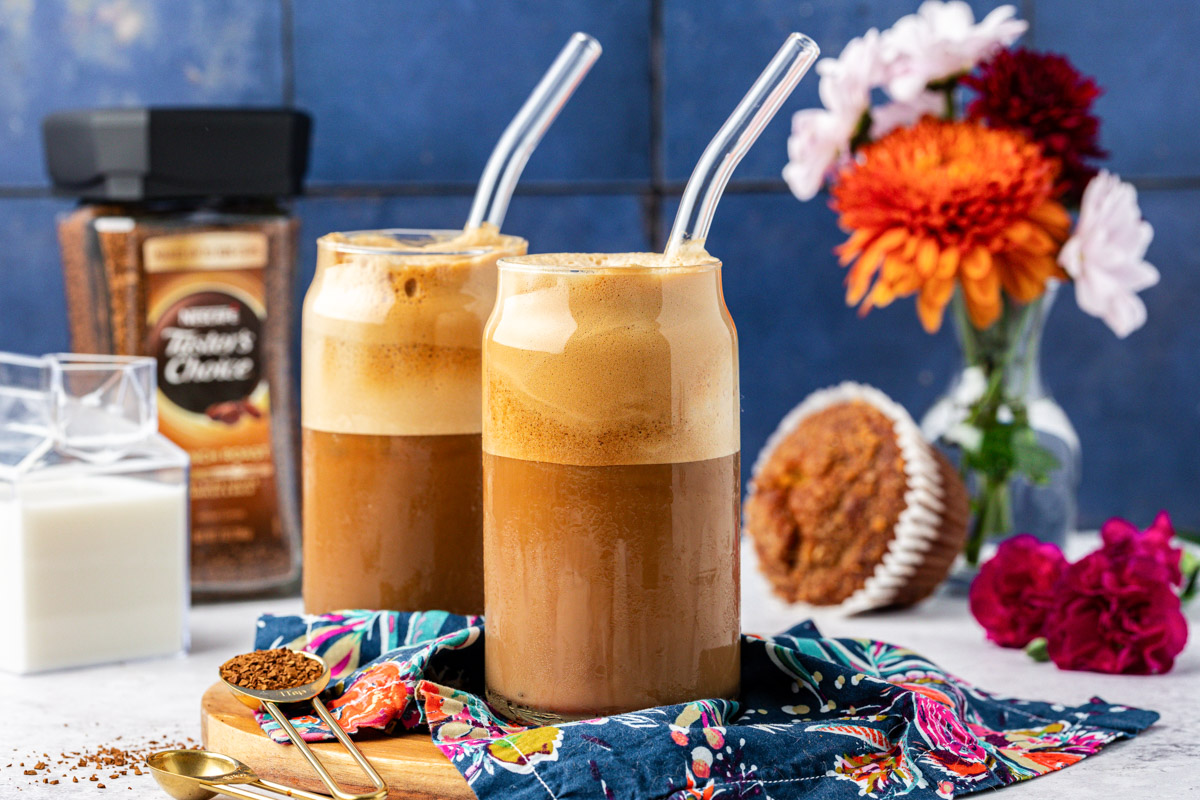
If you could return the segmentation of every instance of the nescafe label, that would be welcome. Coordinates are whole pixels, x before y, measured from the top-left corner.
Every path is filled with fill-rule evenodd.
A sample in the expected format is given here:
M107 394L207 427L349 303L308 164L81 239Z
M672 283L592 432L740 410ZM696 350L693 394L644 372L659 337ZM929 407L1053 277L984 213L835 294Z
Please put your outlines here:
M283 552L284 536L277 493L272 433L272 388L268 370L268 337L271 333L266 284L273 248L265 232L247 226L222 227L146 237L141 244L145 277L146 353L157 358L159 430L189 453L193 577L208 582L225 580L216 576L259 575L260 567Z
M251 307L233 294L217 291L201 291L178 300L161 315L151 333L152 348L158 362L158 385L163 394L174 404L186 410L211 416L220 405L245 399L255 390L261 379L260 348L262 321Z

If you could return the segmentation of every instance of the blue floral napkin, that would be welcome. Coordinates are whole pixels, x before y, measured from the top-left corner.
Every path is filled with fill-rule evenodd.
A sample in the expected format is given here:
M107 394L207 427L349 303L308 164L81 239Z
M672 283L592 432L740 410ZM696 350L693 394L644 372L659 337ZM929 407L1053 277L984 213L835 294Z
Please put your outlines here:
M743 693L739 701L705 700L586 721L532 728L514 725L495 715L482 699L484 619L437 612L411 613L351 611L321 616L263 616L258 623L256 648L292 647L320 654L333 667L334 681L324 695L335 717L351 733L367 728L395 732L427 725L435 744L454 763L479 798L642 798L649 799L720 798L945 798L1003 786L1070 766L1116 740L1133 737L1159 719L1156 712L1108 704L1096 698L1079 707L1000 697L971 686L909 650L879 641L823 638L811 622L774 637L744 636L742 652ZM308 741L332 738L314 715L292 718ZM277 742L287 741L276 723L260 716L262 727Z

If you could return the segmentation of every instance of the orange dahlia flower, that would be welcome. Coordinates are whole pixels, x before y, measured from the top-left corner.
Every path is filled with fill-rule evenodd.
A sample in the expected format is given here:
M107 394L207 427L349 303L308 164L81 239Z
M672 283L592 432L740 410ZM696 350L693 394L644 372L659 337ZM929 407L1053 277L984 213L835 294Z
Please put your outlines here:
M1055 258L1069 232L1070 217L1054 196L1058 164L1042 155L1041 149L1016 131L990 129L971 121L946 122L928 116L914 126L896 130L860 150L858 159L842 168L833 187L833 207L839 214L839 225L852 236L837 249L843 267L852 264L847 277L847 302L864 312L916 293L918 314L926 331L937 331L956 286L961 285L970 321L981 330L995 322L1003 307L1002 291L1021 304L1041 296L1050 277L1066 278Z

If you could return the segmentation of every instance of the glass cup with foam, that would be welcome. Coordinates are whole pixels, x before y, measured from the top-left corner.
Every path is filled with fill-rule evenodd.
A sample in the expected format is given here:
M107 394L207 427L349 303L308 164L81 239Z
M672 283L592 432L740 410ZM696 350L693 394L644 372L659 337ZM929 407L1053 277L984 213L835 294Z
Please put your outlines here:
M304 540L303 604L310 614L357 607L409 611L437 609L466 614L482 613L480 350L484 324L495 299L497 258L525 253L527 242L486 225L473 231L389 230L333 233L319 239L316 272L304 303L302 330L302 444Z
M703 698L732 698L739 689L739 395L736 333L723 299L720 262L696 247L669 262L660 254L551 254L500 259L497 301L484 335L483 362L484 538L487 694L490 702L507 716L528 723L587 718Z

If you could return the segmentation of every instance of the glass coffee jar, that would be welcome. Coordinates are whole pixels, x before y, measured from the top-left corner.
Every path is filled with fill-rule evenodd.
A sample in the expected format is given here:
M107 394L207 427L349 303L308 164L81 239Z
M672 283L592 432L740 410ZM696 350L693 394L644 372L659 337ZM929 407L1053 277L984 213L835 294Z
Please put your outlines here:
M654 254L553 254L501 259L496 305L485 332L483 358L484 541L487 693L490 702L507 716L531 724L593 717L698 699L735 697L739 687L739 401L736 333L723 300L720 262L702 253L673 264Z
M438 609L463 614L482 614L480 351L483 327L495 299L497 258L525 253L527 242L486 225L476 230L392 230L333 233L319 239L316 272L304 302L302 333L302 431L305 610L312 614L357 607L409 611Z
M58 221L72 348L81 353L152 356L156 359L160 431L190 454L190 568L192 588L201 595L256 592L295 584L300 560L296 451L297 418L290 347L294 313L293 292L298 224L284 203L301 190L307 159L310 123L306 114L288 109L96 109L50 115L43 126L48 168L57 192L80 198L79 206Z

